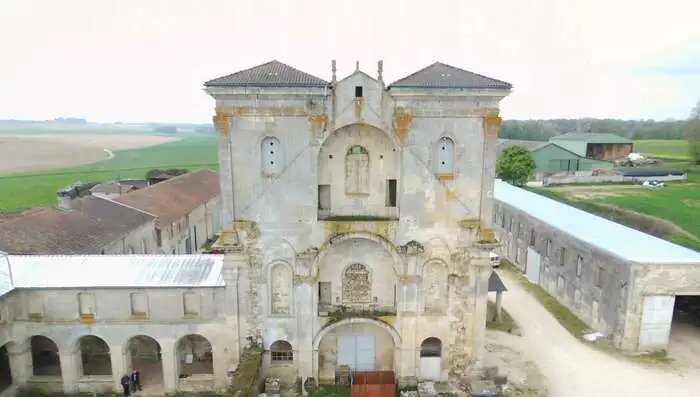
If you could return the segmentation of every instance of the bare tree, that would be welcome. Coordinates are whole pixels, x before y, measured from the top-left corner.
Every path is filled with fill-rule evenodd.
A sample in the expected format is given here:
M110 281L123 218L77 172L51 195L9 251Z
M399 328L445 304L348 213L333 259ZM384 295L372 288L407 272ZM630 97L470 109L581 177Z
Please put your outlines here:
M685 136L688 143L690 158L696 165L700 165L700 100L692 110L685 127Z

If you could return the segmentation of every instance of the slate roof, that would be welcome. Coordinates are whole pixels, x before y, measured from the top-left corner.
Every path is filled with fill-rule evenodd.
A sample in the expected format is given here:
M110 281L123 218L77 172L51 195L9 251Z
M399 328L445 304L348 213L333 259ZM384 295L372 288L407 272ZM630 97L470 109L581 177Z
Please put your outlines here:
M494 186L494 198L498 201L511 206L549 225L553 228L566 232L573 231L573 238L579 240L626 261L645 264L700 265L700 253L614 222L526 190L514 186L500 180L496 180Z
M492 271L488 281L488 292L503 292L507 291L507 290L499 275L494 271Z
M204 83L204 87L324 87L328 85L328 82L320 78L299 70L276 60L269 62L225 76L219 77L208 81Z
M612 144L617 143L621 144L632 143L633 141L624 137L609 133L588 133L570 132L549 138L552 141L561 140L574 141L578 141L590 143L608 143Z
M124 288L213 287L226 286L222 276L223 255L75 255L71 256L13 255L8 256L0 254L0 296L17 288Z
M89 196L71 200L72 211L64 211L53 207L33 209L14 216L0 223L0 250L18 254L99 254L103 247L123 237L135 229L155 220L153 216L110 200L95 196Z
M218 172L206 169L202 169L177 176L151 186L131 192L115 199L115 201L127 205L156 216L160 225L168 225L179 220L206 202L220 195Z
M512 89L512 84L491 78L439 62L433 64L395 82L389 85L389 88L395 87L420 88L451 88L474 89Z

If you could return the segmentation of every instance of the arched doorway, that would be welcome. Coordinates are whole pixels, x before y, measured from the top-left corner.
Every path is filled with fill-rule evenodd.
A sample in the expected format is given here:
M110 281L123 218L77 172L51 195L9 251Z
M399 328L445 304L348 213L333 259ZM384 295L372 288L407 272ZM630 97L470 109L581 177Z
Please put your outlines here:
M395 358L396 347L401 345L400 337L396 330L388 324L378 320L359 317L354 317L334 323L322 329L314 339L314 349L318 351L317 364L318 377L320 381L330 381L335 379L336 372L343 366L348 366L353 371L391 371L395 369Z
M181 338L176 345L178 360L178 374L180 379L189 377L193 375L202 374L213 374L213 353L211 344L207 338L197 334L190 334Z
M292 389L297 377L296 368L294 364L294 353L292 345L288 341L282 340L277 340L270 345L269 350L269 367L268 372L270 376L280 379L281 384L288 388Z
M420 350L420 371L421 379L433 380L437 381L441 379L442 365L442 345L441 340L435 337L428 337L421 343Z
M152 387L163 387L163 372L161 350L160 344L153 338L143 335L138 335L129 339L127 346L128 361L132 370L136 370L140 372L141 385L145 388Z
M110 349L107 343L102 339L93 335L85 335L78 340L81 357L82 371L82 376L112 376L112 371Z
M0 392L5 390L12 385L13 381L11 371L11 366L8 349L8 344L4 344L0 349Z
M44 336L36 335L30 338L32 360L33 374L35 376L61 376L60 358L58 348L54 341Z

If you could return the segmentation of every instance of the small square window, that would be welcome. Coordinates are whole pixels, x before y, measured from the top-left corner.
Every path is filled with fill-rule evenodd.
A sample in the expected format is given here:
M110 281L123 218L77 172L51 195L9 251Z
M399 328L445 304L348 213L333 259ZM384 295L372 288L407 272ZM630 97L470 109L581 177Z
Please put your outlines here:
M361 86L356 86L355 89L355 97L358 98L362 98L363 96L363 87Z

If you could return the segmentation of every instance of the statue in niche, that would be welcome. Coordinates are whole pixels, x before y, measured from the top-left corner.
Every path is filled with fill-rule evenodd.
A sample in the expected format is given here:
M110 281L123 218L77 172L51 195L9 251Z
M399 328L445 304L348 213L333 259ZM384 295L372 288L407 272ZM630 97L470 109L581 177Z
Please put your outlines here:
M370 274L368 270L363 264L355 263L347 267L343 275L342 286L343 303L371 303L372 299L372 290Z
M446 299L445 289L447 281L445 277L443 277L444 269L440 264L434 263L426 265L424 272L423 285L424 287L423 292L424 310L427 312L434 312L439 311L444 306Z
M271 310L272 314L290 314L290 292L291 276L289 270L283 265L276 265L271 272L272 281L271 292Z

